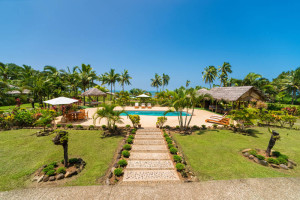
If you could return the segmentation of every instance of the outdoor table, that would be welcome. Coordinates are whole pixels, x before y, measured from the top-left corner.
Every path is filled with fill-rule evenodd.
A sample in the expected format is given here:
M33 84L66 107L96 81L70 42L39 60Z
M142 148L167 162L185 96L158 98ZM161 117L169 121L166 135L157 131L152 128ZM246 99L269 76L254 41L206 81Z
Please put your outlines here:
M78 120L78 114L81 112L79 111L75 111L68 113L74 115L73 120Z

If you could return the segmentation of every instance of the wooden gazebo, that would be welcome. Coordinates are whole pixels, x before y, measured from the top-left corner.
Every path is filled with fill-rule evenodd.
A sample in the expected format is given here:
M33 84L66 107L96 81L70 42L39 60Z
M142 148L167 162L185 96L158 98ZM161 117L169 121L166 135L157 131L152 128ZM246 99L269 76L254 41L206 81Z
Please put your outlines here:
M81 94L81 96L89 96L87 97L96 96L97 98L97 102L91 102L91 105L97 105L99 104L98 99L99 96L103 96L104 98L104 103L105 101L105 97L108 95L104 92L103 92L100 90L96 88L92 88L88 90Z

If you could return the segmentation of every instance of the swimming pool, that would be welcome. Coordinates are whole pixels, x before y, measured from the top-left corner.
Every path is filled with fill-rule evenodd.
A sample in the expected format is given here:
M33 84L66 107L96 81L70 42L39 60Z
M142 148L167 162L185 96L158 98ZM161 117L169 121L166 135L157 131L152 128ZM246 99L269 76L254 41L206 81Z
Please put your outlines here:
M125 111L127 112L120 115L122 116L126 116L126 113L128 114L131 115L138 115L153 116L164 116L165 111ZM167 116L178 116L179 114L179 112L170 112L165 115ZM189 117L190 115L191 114L184 112L182 112L182 113L184 117L187 113Z

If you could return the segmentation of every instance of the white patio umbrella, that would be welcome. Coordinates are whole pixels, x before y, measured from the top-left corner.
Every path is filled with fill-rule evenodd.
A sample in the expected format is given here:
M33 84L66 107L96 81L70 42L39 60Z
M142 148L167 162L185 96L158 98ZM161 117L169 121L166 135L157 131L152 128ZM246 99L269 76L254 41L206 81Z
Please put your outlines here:
M136 98L148 98L151 97L145 94L141 94L141 95L136 96Z
M78 102L78 100L65 97L60 97L56 98L49 100L43 102L49 104L54 105L64 105L71 104L77 102Z

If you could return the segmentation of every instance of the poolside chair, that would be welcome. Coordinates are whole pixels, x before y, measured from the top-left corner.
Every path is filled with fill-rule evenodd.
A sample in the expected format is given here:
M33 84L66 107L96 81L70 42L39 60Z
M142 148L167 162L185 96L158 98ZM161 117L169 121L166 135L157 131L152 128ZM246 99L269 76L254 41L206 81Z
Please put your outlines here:
M151 103L148 103L147 106L147 108L151 109L152 108Z
M205 120L205 122L218 124L225 125L229 125L230 119L228 118L222 117L220 118L209 118Z
M208 118L210 119L218 119L225 118L227 116L227 112L225 112L223 116L217 115L213 115Z
M78 121L79 120L81 120L85 119L85 112L79 112L77 116Z
M139 103L135 103L135 104L134 108L138 109L139 107Z
M145 103L142 103L141 106L141 108L146 108L146 107Z

